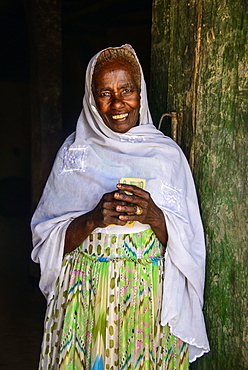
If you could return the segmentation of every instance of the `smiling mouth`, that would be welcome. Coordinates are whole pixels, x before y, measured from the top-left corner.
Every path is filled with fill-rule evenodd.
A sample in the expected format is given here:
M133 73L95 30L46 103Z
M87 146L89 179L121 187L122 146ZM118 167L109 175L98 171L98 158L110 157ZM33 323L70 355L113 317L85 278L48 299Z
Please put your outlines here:
M115 120L119 120L124 119L128 117L128 113L124 113L126 114L121 114L112 116L113 119Z

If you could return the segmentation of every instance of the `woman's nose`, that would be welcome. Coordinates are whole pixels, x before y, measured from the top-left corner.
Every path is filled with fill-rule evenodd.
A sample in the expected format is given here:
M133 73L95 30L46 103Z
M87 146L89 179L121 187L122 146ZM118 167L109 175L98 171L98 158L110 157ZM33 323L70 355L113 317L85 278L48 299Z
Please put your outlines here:
M111 106L112 108L117 109L118 109L124 105L122 98L118 96L114 95L113 97L112 95Z

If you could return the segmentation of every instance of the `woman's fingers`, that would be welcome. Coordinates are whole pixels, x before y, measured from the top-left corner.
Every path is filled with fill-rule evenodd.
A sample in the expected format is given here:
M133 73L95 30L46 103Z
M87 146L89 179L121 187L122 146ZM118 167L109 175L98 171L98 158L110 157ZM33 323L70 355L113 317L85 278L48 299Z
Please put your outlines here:
M119 201L114 199L113 200L112 202L103 202L103 208L107 210L117 210L115 209L119 206L125 206L127 203L123 201Z
M122 191L119 194L127 195L136 196L139 198L142 198L148 200L150 196L149 192L146 191L134 185L122 184L116 184L117 188ZM129 199L128 197L125 199Z
M138 221L143 224L149 224L163 245L166 245L168 238L167 230L164 215L162 211L154 202L149 192L132 185L122 184L116 184L119 191L114 194L115 199L123 201L127 203L127 207L132 207L133 211L135 209L135 214L128 214L129 212L120 215L119 219L126 222L131 221ZM129 210L132 208L124 208L121 206L117 209L124 212Z
M150 193L137 187L138 186L123 184L118 184L117 186L118 190L114 192L104 194L102 198L97 207L100 214L101 219L100 224L106 226L110 224L123 225L128 221L138 221L144 224L148 224L152 225L156 224L161 211L155 204L151 198Z
M148 207L151 200L150 193L133 185L119 184L117 184L117 187L122 190L118 192L115 192L114 197L115 199L126 202L128 206L129 205L131 205L127 203L131 203L132 206L139 206L143 208L147 208ZM135 211L136 212L137 208Z
M112 193L107 193L102 196L102 198L95 209L95 215L98 219L99 228L100 227L105 227L111 224L124 225L125 225L125 221L119 219L121 212L117 211L117 206L122 206L126 205L126 202L115 199L114 196L115 192L110 192Z
M119 205L116 207L116 211L120 212L118 213L123 213L138 214L137 212L138 210L138 206L133 204L134 205Z
M122 191L114 193L115 200L116 199L127 202L127 206L120 206L119 209L120 212L128 212L118 217L122 220L129 221L138 221L144 224L148 224L152 226L157 224L159 218L161 218L161 211L156 205L150 195L150 193L133 185L122 184L118 184L116 187Z

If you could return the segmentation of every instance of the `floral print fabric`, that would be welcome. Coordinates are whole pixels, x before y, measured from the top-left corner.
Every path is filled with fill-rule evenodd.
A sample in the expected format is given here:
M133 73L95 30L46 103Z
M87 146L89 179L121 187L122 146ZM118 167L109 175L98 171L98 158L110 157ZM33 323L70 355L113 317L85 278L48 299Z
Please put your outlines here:
M171 334L168 326L160 326L160 318L164 262L163 263L164 249L151 229L139 233L120 235L99 234L93 233L74 251L65 255L61 272L57 282L55 295L48 305L45 321L45 326L39 370L83 370L103 370L107 369L116 370L170 370L177 369L184 370L188 369L188 348L186 344Z

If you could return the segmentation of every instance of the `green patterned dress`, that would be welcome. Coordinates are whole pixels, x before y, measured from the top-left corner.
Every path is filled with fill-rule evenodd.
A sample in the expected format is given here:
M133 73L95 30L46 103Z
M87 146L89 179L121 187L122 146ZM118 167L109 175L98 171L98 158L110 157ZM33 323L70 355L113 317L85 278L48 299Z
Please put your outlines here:
M115 235L93 233L75 250L64 257L62 269L56 284L56 292L47 309L43 342L39 369L46 370L54 369L79 370L103 370L107 369L118 370L148 370L177 369L184 370L188 369L188 348L186 344L171 334L168 326L161 327L160 319L164 262L163 260L164 250L151 228L140 233Z

